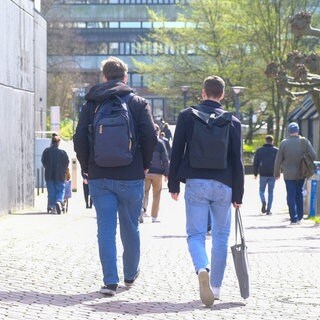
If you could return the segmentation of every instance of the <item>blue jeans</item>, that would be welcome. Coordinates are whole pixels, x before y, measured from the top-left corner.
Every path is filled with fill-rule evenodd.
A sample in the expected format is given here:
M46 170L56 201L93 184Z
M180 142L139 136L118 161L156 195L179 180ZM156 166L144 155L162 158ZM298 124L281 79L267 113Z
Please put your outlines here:
M259 189L259 191L261 202L266 202L265 195L265 190L267 185L268 187L268 195L267 208L267 212L270 212L271 210L272 205L273 201L273 192L275 184L275 179L274 177L264 176L260 176Z
M62 203L64 202L65 192L65 182L63 181L59 181L47 180L46 183L48 195L48 207L50 208L54 208L56 202L60 202Z
M99 179L89 180L89 191L95 207L97 218L97 226L98 230L97 234L99 250L99 254L103 273L103 281L105 285L112 284L118 284L119 280L117 264L116 231L117 233L117 216L119 217L120 235L123 246L123 256L122 254L124 278L127 280L133 280L139 270L140 256L140 245L139 218L141 211L144 192L144 180L121 180Z
M196 271L202 268L211 268L210 281L212 287L220 287L223 279L226 266L228 247L228 241L230 233L231 219L231 202L232 192L231 188L215 180L199 179L187 179L185 191L186 215L186 219L187 239L189 251ZM205 246L208 220L208 213L210 213L211 221L212 242L211 253L211 264L209 262Z
M291 222L295 222L300 221L303 217L303 191L304 179L300 180L285 180L287 195L287 204L289 209L289 213Z

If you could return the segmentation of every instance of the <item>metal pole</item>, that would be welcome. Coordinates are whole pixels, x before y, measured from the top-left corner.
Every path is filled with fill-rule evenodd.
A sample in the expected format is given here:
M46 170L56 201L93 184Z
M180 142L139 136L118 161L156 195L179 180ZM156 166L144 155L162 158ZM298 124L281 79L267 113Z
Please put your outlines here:
M72 104L72 132L74 136L75 130L75 112L76 94L74 91L73 95Z
M41 190L43 194L44 192L44 169L45 168L41 167Z
M187 106L187 91L183 91L183 96L184 110Z
M240 99L239 94L236 94L235 99L236 115L236 116L240 121Z
M40 171L38 167L37 169L37 196L39 196L40 192Z

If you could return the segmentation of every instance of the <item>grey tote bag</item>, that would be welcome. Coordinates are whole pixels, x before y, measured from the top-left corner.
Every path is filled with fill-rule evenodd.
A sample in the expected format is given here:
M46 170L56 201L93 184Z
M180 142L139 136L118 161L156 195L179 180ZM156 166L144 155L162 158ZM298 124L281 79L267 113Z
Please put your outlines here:
M237 208L235 214L235 245L231 246L231 249L235 268L240 290L240 294L242 298L247 299L249 296L249 268L247 252L247 248L245 242L244 234L241 216L239 208ZM238 230L240 237L240 242L238 242Z

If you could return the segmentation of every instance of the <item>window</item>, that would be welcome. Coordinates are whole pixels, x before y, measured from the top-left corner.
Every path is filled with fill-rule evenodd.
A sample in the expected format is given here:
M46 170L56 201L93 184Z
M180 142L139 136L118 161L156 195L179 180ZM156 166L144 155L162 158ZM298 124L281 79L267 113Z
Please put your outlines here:
M109 45L109 54L119 54L119 43L117 42L111 42Z
M120 22L120 28L141 28L141 22Z

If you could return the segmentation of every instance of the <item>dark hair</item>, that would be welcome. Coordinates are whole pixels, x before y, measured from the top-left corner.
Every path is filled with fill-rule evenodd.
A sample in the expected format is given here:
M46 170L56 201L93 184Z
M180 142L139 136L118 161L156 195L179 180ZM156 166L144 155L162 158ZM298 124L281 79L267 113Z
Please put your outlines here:
M268 135L265 137L265 141L268 143L272 143L274 139L272 135Z
M59 135L55 133L52 134L51 144L55 144L55 145L59 144L61 139Z
M103 61L102 63L103 67L102 68L103 74L108 81L111 80L123 80L124 78L127 74L128 70L128 66L121 60L115 57L109 57L108 59Z
M203 83L203 87L208 98L220 98L224 92L225 87L225 83L223 79L217 76L210 76L206 78Z

